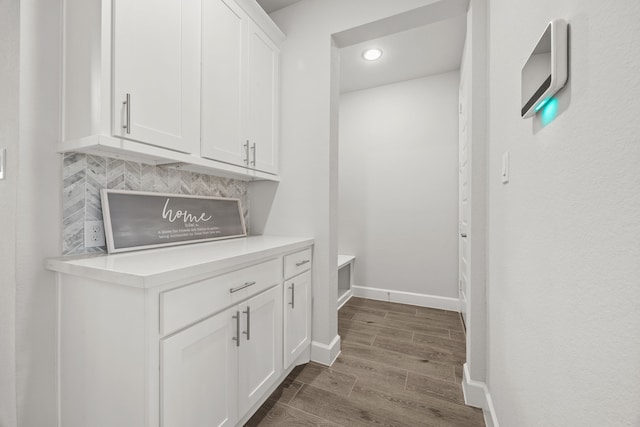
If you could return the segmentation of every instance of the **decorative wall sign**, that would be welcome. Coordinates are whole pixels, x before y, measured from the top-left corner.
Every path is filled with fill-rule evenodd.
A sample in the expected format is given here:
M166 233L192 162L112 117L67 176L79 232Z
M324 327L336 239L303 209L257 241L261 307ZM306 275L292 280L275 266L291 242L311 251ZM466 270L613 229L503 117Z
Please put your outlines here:
M238 199L128 191L102 189L101 197L108 253L113 253L152 248L247 236L241 205Z

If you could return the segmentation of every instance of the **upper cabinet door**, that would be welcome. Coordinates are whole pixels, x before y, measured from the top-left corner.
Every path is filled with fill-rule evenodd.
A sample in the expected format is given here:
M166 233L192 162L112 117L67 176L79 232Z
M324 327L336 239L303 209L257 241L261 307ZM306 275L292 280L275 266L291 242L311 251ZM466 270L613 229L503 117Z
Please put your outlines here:
M249 19L242 9L232 0L211 0L202 2L202 122L201 126L202 136L201 152L204 157L242 166L248 166L247 142L243 140L242 128L243 124L242 110L243 88L246 73L245 60L247 23Z
M200 0L113 0L113 88L113 135L187 153L199 154L200 126Z
M251 142L250 153L250 167L265 172L278 173L278 152L277 148L278 134L278 119L279 67L279 49L276 45L254 22L249 22L247 70L247 91L247 104L248 138Z

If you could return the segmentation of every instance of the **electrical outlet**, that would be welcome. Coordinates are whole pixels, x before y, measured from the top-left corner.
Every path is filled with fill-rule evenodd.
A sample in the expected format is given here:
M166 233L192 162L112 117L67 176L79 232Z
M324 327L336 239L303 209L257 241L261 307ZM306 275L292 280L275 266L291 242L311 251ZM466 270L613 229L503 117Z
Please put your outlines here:
M85 248L98 247L105 246L105 235L103 223L102 221L86 221L84 230L85 230Z

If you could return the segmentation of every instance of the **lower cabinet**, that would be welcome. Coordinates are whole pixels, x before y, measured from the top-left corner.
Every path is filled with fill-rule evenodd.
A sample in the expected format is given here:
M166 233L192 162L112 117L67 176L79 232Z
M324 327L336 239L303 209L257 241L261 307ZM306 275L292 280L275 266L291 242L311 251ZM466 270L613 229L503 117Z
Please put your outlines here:
M311 340L311 326L310 322L311 318L311 271L306 272L285 282L284 295L284 322L285 326L284 335L284 366L287 367L302 354L309 345Z
M237 312L236 308L232 308L199 323L169 338L163 340L161 344L161 389L162 427L234 426L238 416L237 404L238 400L238 348L233 340L236 336L236 322L232 318Z
M282 371L282 286L280 285L252 298L240 305L239 313L243 318L239 350L239 410L242 415L256 404L276 381Z
M219 245L195 245L170 251L160 250L74 260L49 260L48 267L58 273L59 398L60 425L66 427L231 427L243 424L295 366L310 360L312 240L294 238L292 243L282 243L282 238L256 237L224 244L226 258L211 267L206 262ZM143 278L151 283L136 282L140 277L130 273L129 266L150 265ZM246 245L254 245L258 254L246 250ZM112 270L103 269L104 265L115 266Z
M163 340L161 344L161 369L162 427L235 426L240 414L244 414L259 401L278 379L283 370L281 363L282 357L282 286L278 285L253 297L238 305L226 310Z

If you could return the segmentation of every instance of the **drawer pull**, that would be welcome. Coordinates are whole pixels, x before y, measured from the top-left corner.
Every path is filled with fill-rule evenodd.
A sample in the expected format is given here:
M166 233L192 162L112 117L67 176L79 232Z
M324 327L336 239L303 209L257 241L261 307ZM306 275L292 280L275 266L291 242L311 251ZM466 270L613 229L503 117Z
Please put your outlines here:
M236 341L236 346L239 347L240 345L240 312L236 310L236 315L232 316L232 318L236 320L236 336L231 338L233 339L232 340Z
M306 264L310 262L310 260L303 260L303 261L296 263L296 267L299 267Z
M246 314L247 322L247 328L246 332L242 332L247 336L247 341L251 340L250 339L250 306L247 306L247 307L246 311L243 311L243 314Z
M291 292L291 296L292 298L290 303L289 303L292 307L293 310L295 307L295 283L292 282L291 287L290 285Z
M251 282L246 282L245 284L235 288L231 288L230 291L230 293L234 293L251 286L256 284L255 280Z

